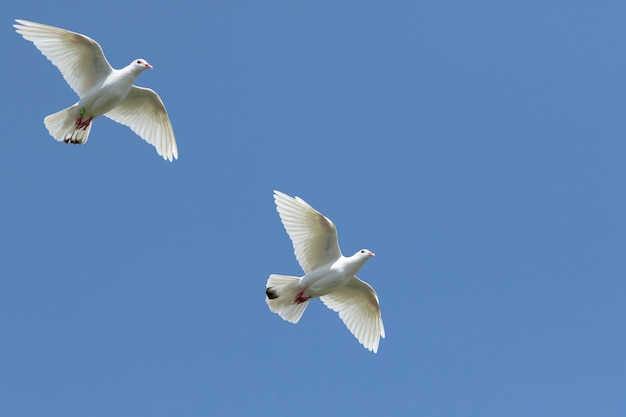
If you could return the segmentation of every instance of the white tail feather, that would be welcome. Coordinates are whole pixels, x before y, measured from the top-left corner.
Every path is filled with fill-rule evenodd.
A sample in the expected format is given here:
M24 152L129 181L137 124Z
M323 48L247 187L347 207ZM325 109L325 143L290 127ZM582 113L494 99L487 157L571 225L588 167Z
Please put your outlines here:
M58 141L63 141L67 143L82 144L86 142L88 138L92 124L90 123L87 127L76 128L76 120L77 114L76 109L76 105L74 105L58 112L47 116L44 120L45 125L51 135Z
M296 303L295 299L301 288L300 283L301 279L297 277L272 274L268 279L266 293L266 302L272 312L279 314L281 318L292 323L297 323L300 319L309 302Z

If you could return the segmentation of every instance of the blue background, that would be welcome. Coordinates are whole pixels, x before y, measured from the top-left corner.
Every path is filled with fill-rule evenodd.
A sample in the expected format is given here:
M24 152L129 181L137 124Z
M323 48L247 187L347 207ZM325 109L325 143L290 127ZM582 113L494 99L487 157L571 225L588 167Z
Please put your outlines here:
M95 2L14 0L0 3L2 64L0 186L0 415L7 416L524 416L623 416L626 412L625 258L626 240L626 26L624 1L426 2L315 1ZM155 89L164 101L176 133L180 159L170 164L127 128L104 118L96 119L86 146L69 146L52 140L42 119L78 100L55 67L11 28L14 18L33 20L86 34L99 42L112 66L120 68L137 58L146 58L155 68L140 75L137 84ZM387 335L376 355L362 348L336 315L318 301L311 303L298 326L283 321L264 305L264 286L269 273L301 274L290 243L273 205L272 189L300 196L335 222L344 254L366 247L377 254L358 274L378 291Z

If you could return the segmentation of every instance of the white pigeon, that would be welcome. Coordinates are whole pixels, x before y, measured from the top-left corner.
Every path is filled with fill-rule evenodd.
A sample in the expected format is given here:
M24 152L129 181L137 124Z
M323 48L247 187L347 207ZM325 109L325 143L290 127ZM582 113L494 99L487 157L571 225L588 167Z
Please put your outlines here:
M266 292L266 301L271 311L280 315L285 320L295 324L299 321L310 299L318 296L326 306L339 313L340 317L351 332L365 348L376 353L378 349L380 337L385 338L385 333L377 295L372 287L355 276L367 260L375 255L365 248L348 257L343 256L338 245L337 231L332 221L320 213L299 197L292 197L278 191L274 191L274 199L282 222L293 243L295 255L305 274L303 277L288 276L272 274L267 281Z
M127 126L142 138L155 147L159 155L170 161L179 157L173 130L163 103L158 95L151 89L134 86L133 83L142 71L153 68L145 59L136 59L123 69L113 69L107 61L99 44L87 36L52 26L16 19L17 24L13 25L18 33L31 42L58 68L69 85L79 95L79 101L72 106L46 117L44 122L50 134L58 141L76 144L82 144L87 142L93 119L102 115Z

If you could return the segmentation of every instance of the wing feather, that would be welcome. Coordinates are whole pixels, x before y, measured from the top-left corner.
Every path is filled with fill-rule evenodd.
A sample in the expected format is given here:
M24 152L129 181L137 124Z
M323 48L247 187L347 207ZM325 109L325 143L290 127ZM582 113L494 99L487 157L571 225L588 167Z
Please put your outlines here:
M302 199L298 197L292 197L278 191L274 191L274 197L278 212L285 228L292 241L296 258L305 273L312 271L318 267L338 259L342 256L338 243L337 231L332 221L317 211Z
M378 298L376 293L370 285L361 280L354 276L346 286L341 289L320 297L322 301L326 306L334 311L338 312L340 317L346 326L365 348L376 353L379 345L380 337L385 338L385 332L380 310Z
M30 41L58 68L69 85L80 97L84 96L90 89L111 73L112 69L105 57L99 44L87 36L55 27L28 21L16 19L17 24L14 24L16 31L26 39Z
M143 139L155 147L158 154L167 160L171 161L178 158L178 151L173 129L166 110L162 101L158 95L151 89L133 86L124 101L114 108L105 114L105 116L119 123L127 126Z

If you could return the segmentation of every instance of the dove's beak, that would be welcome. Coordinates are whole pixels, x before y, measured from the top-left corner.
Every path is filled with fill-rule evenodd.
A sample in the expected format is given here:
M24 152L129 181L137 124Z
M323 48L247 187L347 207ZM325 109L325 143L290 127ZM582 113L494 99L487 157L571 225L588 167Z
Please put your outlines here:
M372 258L373 257L376 255L374 253L370 251L369 254Z
M148 63L146 63L145 66L147 69L151 69L153 68L152 65L151 65Z

